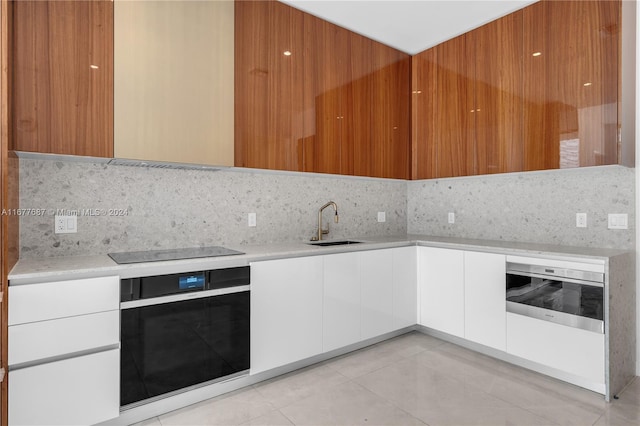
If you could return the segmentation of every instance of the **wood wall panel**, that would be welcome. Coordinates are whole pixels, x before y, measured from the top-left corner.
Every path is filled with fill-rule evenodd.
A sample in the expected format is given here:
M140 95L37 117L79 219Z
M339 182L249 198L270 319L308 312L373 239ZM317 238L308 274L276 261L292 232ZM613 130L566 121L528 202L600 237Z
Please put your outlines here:
M523 46L522 11L518 11L481 27L466 35L475 53L475 130L476 174L488 174L521 171L523 167L522 138L522 116L523 108L522 85L522 50Z
M113 153L113 2L108 0L88 1L23 1L13 2L13 69L15 78L12 83L13 97L13 148L17 150L64 154L111 157Z

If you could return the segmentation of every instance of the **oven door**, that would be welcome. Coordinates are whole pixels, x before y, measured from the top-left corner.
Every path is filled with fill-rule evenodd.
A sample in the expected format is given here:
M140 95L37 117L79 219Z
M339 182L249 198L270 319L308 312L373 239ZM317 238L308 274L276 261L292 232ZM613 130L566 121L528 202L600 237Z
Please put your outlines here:
M201 292L195 299L192 295L176 295L171 298L189 298L185 300L171 301L166 298L149 299L124 303L121 312L121 407L130 408L150 399L156 399L199 385L248 373L249 365L249 329L250 291L244 291L221 294L220 290ZM217 295L203 297L212 292ZM162 303L150 304L159 299Z
M518 314L599 333L604 333L604 284L600 283L559 277L547 276L518 271L511 271L508 268L506 276L506 303L507 311Z

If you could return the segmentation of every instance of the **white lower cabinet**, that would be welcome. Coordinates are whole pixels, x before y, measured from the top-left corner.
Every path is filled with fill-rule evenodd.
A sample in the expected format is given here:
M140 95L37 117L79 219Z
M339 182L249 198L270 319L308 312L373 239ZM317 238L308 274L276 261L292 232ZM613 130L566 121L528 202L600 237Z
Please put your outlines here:
M94 278L9 286L8 364L9 368L8 413L9 425L67 425L94 424L118 417L120 404L120 353L119 276Z
M361 338L361 322L360 317L361 297L359 252L353 252L323 256L324 260L323 334L323 351L326 352L358 342Z
M464 251L464 317L465 321L464 332L465 339L487 346L504 351L506 350L506 279L505 256L498 254Z
M399 329L411 326L417 325L417 308L418 304L417 299L417 260L418 248L414 246L393 249L393 329Z
M419 289L420 309L419 324L446 333L460 337L464 337L464 251L429 247L419 247Z
M601 384L604 392L605 376L605 338L604 334L588 331L507 312L507 352L517 356L579 377L593 384Z
M394 330L393 304L393 249L361 251L360 254L361 317L361 339L363 340L384 334Z
M313 256L251 263L251 375L323 353L323 256Z
M9 406L9 425L85 425L94 424L119 416L119 375L120 349L107 351L24 368L9 372L9 392L8 396Z

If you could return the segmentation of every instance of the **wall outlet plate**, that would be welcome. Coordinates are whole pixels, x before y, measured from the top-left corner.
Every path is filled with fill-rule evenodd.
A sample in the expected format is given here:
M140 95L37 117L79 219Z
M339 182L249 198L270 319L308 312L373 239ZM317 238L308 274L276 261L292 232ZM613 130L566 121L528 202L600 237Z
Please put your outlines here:
M65 216L67 215L56 215L54 222L54 231L56 234L71 233L77 233L77 216L73 215Z
M581 228L586 228L587 226L587 213L576 213L576 227Z
M454 224L455 222L455 213L453 212L449 212L448 215L448 223L450 224Z
M257 225L257 217L256 213L253 212L248 214L248 226L251 227L256 227Z
M377 215L377 221L380 222L386 222L386 212L378 212Z

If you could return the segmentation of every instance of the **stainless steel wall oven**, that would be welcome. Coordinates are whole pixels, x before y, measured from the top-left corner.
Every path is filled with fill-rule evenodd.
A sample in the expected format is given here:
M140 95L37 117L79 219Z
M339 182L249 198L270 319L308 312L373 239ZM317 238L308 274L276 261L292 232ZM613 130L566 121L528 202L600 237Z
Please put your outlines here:
M506 269L506 299L507 311L513 313L600 333L604 333L604 274L599 272L507 262Z
M121 281L121 407L128 408L199 386L241 375L248 374L250 355L249 349L250 291L250 270L248 266L242 267L127 279Z

